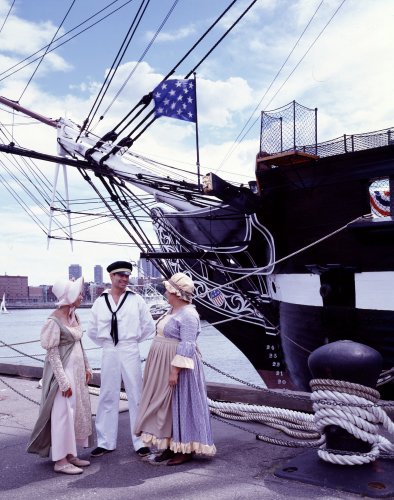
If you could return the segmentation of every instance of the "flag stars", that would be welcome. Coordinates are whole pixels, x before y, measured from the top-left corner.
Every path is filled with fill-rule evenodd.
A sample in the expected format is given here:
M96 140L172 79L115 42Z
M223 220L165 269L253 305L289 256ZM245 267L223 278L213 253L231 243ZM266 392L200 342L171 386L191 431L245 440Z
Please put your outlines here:
M196 122L196 101L195 86L193 81L178 79L180 80L170 79L162 82L153 90L152 94L154 99L155 107L154 111L157 118L158 117L165 116L188 121Z

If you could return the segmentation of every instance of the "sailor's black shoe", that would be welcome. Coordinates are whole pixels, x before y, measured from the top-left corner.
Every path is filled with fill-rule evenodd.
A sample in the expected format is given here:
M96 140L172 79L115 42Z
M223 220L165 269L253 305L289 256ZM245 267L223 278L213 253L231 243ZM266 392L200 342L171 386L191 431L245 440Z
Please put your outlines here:
M137 455L141 457L145 457L149 455L151 452L150 448L148 447L141 447L136 451Z
M99 457L107 453L109 453L113 451L114 450L109 450L101 447L97 447L91 452L91 456L94 457Z

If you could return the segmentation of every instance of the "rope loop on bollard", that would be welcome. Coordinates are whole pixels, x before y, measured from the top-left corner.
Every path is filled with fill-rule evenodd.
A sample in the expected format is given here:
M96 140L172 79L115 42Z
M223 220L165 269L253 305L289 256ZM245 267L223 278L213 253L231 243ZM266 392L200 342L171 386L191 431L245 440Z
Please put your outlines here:
M372 449L366 453L346 452L338 450L327 449L324 443L318 450L319 457L323 460L334 464L347 465L361 465L375 461L383 452L394 452L394 444L379 434L381 424L394 437L394 425L383 409L378 404L380 393L375 389L358 384L332 379L314 379L309 383L312 390L311 398L313 405L315 424L322 434L327 426L334 425L340 427L356 438L370 444Z

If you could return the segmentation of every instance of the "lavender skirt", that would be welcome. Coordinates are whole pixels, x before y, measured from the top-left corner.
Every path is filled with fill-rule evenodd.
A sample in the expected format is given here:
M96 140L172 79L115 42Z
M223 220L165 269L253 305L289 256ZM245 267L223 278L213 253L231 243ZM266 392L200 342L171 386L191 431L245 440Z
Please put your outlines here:
M182 368L178 376L178 384L172 389L167 382L171 371L171 362L175 357L178 340L160 336L156 336L151 346L145 366L143 391L134 432L142 437L144 443L156 446L159 450L169 448L176 452L183 453L194 453L212 456L217 452L213 443L203 367L200 357L197 353L193 356L194 364L194 369Z

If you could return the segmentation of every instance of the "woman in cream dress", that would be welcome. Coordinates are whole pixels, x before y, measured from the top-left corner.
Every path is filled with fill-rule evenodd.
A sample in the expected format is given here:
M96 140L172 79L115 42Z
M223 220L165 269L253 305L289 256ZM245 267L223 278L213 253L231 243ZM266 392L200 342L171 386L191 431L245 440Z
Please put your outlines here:
M83 472L82 467L90 465L90 461L78 459L76 446L87 447L92 444L89 440L92 436L92 420L89 394L87 385L91 376L91 370L81 343L83 331L78 317L75 313L75 308L79 306L82 300L83 278L73 281L59 281L54 284L52 290L58 300L58 308L48 317L41 331L41 345L47 352L44 366L42 396L39 416L32 433L27 452L36 453L43 457L48 457L50 451L55 471L67 474L79 474Z

